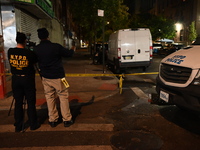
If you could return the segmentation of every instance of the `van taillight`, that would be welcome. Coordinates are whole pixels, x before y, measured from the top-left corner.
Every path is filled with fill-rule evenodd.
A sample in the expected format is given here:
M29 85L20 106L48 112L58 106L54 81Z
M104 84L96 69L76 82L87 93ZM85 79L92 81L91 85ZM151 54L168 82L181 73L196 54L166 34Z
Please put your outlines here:
M154 57L153 56L153 48L154 47L150 46L150 58Z
M121 48L118 48L118 59L121 59Z

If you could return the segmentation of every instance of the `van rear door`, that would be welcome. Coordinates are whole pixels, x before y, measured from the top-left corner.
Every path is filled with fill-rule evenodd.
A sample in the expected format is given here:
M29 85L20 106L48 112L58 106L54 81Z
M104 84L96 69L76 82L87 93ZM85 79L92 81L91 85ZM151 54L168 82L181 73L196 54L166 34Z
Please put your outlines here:
M128 30L126 31L120 31L120 40L121 56L121 62L134 62L135 60L136 51L135 50L135 32Z
M150 59L150 47L153 46L149 43L151 43L151 38L150 31L148 30L137 30L135 33L135 51L136 49L135 56L135 61L149 61Z

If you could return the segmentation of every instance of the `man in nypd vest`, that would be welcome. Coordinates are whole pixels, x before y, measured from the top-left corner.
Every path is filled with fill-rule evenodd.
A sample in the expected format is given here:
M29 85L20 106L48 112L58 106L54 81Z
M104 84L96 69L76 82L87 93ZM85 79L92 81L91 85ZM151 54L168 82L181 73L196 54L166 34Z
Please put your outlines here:
M36 105L36 98L35 77L35 72L34 65L37 61L37 57L36 56L32 51L25 48L26 44L26 35L23 33L17 32L16 40L17 44L18 45L14 48L10 48L8 51L8 58L10 65L12 76L12 86L13 96L15 100L15 107L14 112L15 124L14 122L15 128L15 132L18 132L23 131L24 115L23 110L23 106L24 100L26 100L28 105L27 111L30 127L31 130L35 130L39 128L41 126L40 125L37 120L36 108L35 103Z

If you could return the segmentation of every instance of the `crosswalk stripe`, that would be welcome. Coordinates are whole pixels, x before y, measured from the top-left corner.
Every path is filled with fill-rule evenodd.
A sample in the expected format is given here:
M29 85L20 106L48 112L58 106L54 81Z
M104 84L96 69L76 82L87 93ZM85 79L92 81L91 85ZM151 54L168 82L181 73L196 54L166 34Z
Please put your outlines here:
M2 150L112 150L112 147L111 146L101 145L81 145L79 146L60 146L44 147L25 147L9 148L0 148Z
M51 127L47 124L42 124L40 128L34 131L35 132L42 131L113 131L114 125L112 124L84 124L76 123L69 127L64 127L64 126L62 123L60 124L54 128ZM9 124L10 125L0 125L0 133L5 132L14 132L14 126ZM25 131L27 132L33 132L29 128Z
M136 87L131 87L131 89L138 97L143 99L147 99L148 97L140 88Z
M150 83L154 83L152 79L143 79L144 81Z

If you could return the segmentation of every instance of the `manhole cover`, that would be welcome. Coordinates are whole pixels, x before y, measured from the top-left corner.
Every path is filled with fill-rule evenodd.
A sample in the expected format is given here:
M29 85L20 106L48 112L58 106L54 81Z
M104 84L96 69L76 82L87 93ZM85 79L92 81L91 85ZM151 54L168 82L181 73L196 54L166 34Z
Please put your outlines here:
M96 79L101 80L111 80L115 78L112 77L102 76L93 77Z
M157 136L156 135L145 132L139 131L124 131L116 134L111 137L111 141L112 145L119 149L120 150L130 150L139 149L137 150L150 149L159 150L163 144L163 141Z

